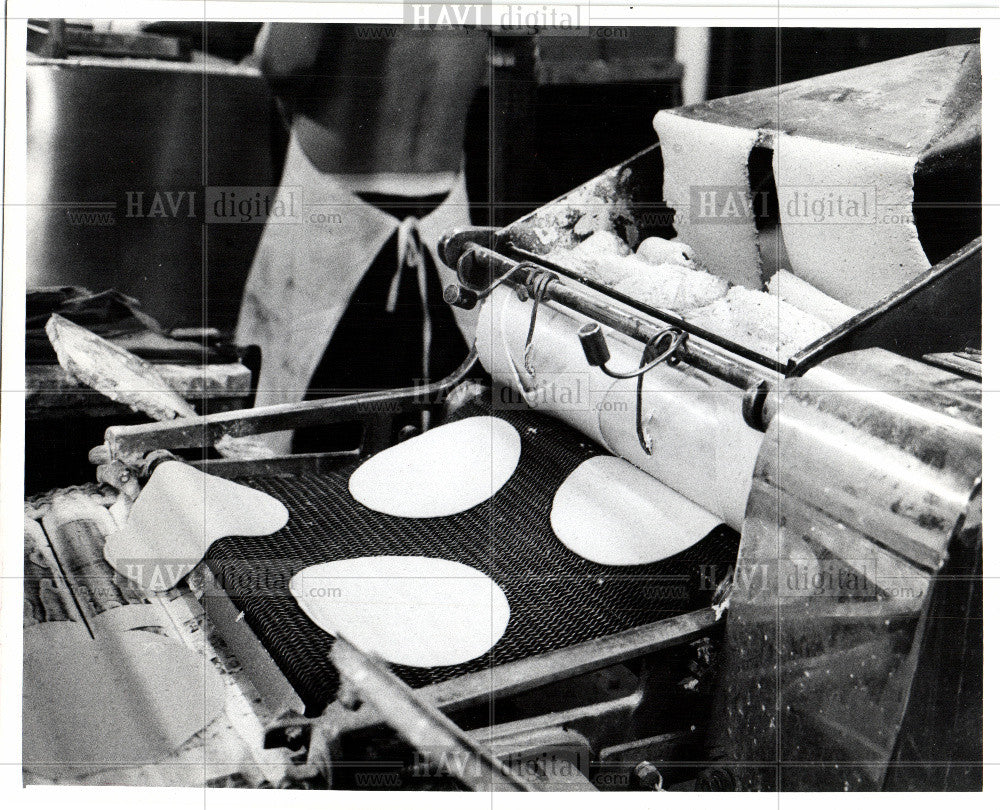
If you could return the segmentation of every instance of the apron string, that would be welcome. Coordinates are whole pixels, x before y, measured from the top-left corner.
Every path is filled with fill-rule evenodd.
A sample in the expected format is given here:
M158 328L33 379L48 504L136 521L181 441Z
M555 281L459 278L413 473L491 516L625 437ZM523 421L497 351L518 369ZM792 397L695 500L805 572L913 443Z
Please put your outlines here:
M432 325L429 298L429 289L428 272L417 228L419 222L416 217L410 216L400 222L397 232L397 268L390 284L385 309L389 313L394 312L397 306L404 268L410 268L416 272L422 311L422 346L421 371L425 382L430 382L430 356L432 333Z

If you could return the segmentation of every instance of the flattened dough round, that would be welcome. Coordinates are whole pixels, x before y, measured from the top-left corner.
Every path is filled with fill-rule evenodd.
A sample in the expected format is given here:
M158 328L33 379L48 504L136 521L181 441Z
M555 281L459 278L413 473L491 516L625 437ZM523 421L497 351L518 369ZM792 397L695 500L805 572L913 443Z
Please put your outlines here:
M458 665L487 653L502 638L511 614L506 596L493 580L478 570L457 562L418 556L376 556L346 559L312 566L294 575L288 585L294 597L308 617L330 635L342 635L362 649L395 664L422 667Z
M132 506L125 524L107 537L103 555L116 571L150 590L163 591L172 588L198 564L214 541L227 536L263 536L279 531L288 521L288 510L281 502L261 491L200 471L182 462L167 461L158 465Z
M205 660L178 642L144 631L99 634L94 640L81 623L64 621L31 626L24 629L23 730L23 760L25 769L56 774L85 773L161 761L220 714L226 697L221 677Z
M465 511L489 499L503 486L513 473L520 457L521 443L517 430L504 420L489 416L477 416L444 425L396 445L370 458L355 471L349 480L349 492L359 503L375 511L404 518L427 518L447 516Z
M717 517L621 458L610 456L598 456L582 463L565 480L554 497L550 518L553 531L564 545L579 556L596 563L613 566L649 564L673 556L696 544L721 522Z

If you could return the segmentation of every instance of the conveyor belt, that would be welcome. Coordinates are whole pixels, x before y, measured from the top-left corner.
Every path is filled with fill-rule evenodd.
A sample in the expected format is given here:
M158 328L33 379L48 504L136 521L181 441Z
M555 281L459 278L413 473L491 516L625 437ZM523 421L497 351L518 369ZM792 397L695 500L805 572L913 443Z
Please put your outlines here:
M227 538L214 543L206 558L214 573L224 583L234 603L312 712L321 709L335 698L339 679L327 656L332 639L305 616L286 587L292 574L315 563L367 555L428 555L466 563L490 575L506 593L512 612L507 632L491 652L463 665L432 668L394 667L398 675L411 686L418 687L614 633L706 606L713 593L702 585L705 565L716 565L723 572L735 559L739 535L722 525L693 547L668 561L645 566L611 567L591 563L568 551L555 537L548 522L552 499L558 486L580 462L604 452L585 437L554 419L530 412L507 410L496 413L520 430L523 457L514 475L493 500L461 514L437 519L409 520L376 513L358 504L348 493L347 482L358 462L330 474L295 477L252 477L239 480L285 502L291 517L283 531L269 537Z

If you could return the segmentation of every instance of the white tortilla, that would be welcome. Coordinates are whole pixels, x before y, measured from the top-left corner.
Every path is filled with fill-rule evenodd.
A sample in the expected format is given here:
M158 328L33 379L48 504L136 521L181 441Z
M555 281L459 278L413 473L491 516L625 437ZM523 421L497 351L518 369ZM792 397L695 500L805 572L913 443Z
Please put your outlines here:
M779 202L782 233L794 274L830 296L856 309L867 309L930 267L912 219L914 158L819 141L814 139L778 134L776 144L774 166ZM824 216L819 222L810 205L831 198L838 207L836 216Z
M420 667L448 666L464 663L488 652L503 636L511 613L505 594L488 576L466 565L448 560L415 556L380 556L347 559L315 565L293 575L288 588L308 617L328 634L344 637L360 648L392 663Z
M226 694L220 675L200 657L178 642L144 631L102 634L93 640L83 625L75 622L48 622L24 629L23 758L25 769L59 774L93 772L159 762L217 717L222 710Z
M722 522L715 516L621 458L610 456L599 456L585 461L572 472L556 492L551 513L551 525L558 539L573 552L590 561L608 566L643 565L669 558L694 545Z
M399 517L414 518L442 517L463 512L489 499L499 491L515 471L521 452L520 436L515 428L504 420L488 416L476 416L444 425L396 445L370 458L355 471L349 482L349 491L358 502L372 510Z
M148 589L158 591L170 589L199 563L214 540L229 536L259 536L271 534L281 529L288 520L288 511L281 502L262 492L200 471L181 462L167 461L157 467L135 502L123 527L108 536L104 550L105 558L118 572Z

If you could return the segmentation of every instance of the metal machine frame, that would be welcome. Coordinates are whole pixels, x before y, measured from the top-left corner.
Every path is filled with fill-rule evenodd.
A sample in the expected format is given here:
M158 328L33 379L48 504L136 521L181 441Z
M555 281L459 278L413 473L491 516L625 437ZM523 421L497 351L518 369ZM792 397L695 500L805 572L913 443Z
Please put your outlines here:
M536 227L558 221L562 237L573 241L573 208L589 205L614 205L613 224L635 238L673 230L668 225L640 228L643 210L657 205L662 167L654 146L601 176L500 231L485 229L464 230L444 236L438 249L443 260L456 269L459 284L445 291L450 304L471 309L498 284L511 285L523 301L532 300L535 312L546 303L564 307L646 347L640 367L627 373L609 371L598 325L581 328L581 345L589 363L616 377L637 377L640 402L643 374L658 362L688 365L743 391L742 418L755 430L765 432L780 412L776 402L787 395L803 400L808 380L824 379L826 361L843 353L881 346L892 350L904 364L954 344L955 334L941 335L942 324L953 322L955 306L980 289L981 238L972 241L876 305L849 320L781 364L690 325L674 313L656 311L546 259L536 237ZM141 478L172 451L209 448L225 436L240 437L346 421L364 422L364 447L355 452L245 461L201 459L189 463L225 477L247 473L317 471L393 444L391 413L430 410L439 418L479 387L464 388L478 359L474 349L455 372L439 382L417 387L243 410L157 424L108 428L104 445L91 452L99 477L134 498ZM414 700L428 711L452 714L631 661L719 633L730 600L726 585L717 594L713 606L609 636L395 695L397 699ZM644 698L633 696L577 711L574 717L533 718L505 730L507 758L562 738L554 731L634 711ZM340 700L320 718L285 717L275 728L273 743L285 744L307 726L319 741L311 755L315 766L340 732L377 724L377 715L353 712ZM215 613L223 633L243 634L242 649L254 658L249 629L236 627L235 610L224 593L212 593L205 606L217 603ZM766 547L762 518L768 502L756 489L753 529L758 547ZM274 703L288 707L291 688L270 689ZM937 558L919 560L926 574L936 570ZM880 369L893 367L881 355L871 355ZM851 377L830 372L835 388ZM267 677L281 676L272 662ZM754 487L765 486L765 475Z

